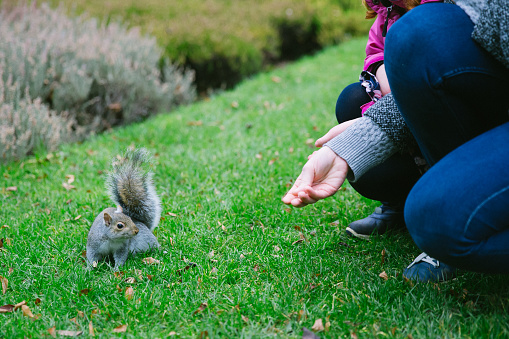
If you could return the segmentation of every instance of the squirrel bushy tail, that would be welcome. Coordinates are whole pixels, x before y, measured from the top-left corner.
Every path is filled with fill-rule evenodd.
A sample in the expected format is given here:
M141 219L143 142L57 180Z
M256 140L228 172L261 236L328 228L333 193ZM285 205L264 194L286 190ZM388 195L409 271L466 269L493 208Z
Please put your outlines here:
M143 223L152 231L159 223L161 212L161 203L156 193L152 178L152 174L148 168L151 161L150 153L144 148L132 150L128 149L123 158L119 160L115 159L112 164L112 170L108 175L106 181L107 188L114 203L121 206L124 214Z

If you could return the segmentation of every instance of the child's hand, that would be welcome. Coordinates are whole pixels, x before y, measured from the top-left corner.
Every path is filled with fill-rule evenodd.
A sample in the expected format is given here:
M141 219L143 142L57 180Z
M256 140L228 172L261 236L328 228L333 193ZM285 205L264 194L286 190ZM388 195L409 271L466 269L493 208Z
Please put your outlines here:
M315 146L318 147L322 147L325 143L329 141L341 133L345 130L357 120L360 118L356 118L342 123L332 128L323 136L315 141Z

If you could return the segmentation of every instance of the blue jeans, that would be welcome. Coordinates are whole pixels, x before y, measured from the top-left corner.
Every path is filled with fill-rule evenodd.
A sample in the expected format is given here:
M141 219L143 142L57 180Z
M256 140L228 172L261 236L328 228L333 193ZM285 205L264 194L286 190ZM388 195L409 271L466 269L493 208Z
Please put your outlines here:
M426 159L432 167L417 183L408 196L405 208L405 218L407 226L417 245L428 254L453 266L478 272L509 273L509 103L505 84L509 76L509 71L471 39L473 24L470 19L459 7L450 4L430 3L419 6L403 16L390 30L386 39L385 63L391 89L404 118Z

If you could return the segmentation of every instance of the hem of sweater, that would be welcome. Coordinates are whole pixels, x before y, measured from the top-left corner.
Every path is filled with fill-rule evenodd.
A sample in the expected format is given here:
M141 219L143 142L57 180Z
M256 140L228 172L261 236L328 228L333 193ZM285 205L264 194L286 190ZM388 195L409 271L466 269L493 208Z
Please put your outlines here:
M390 138L384 133L382 129L369 118L362 118L352 125L343 132L325 144L340 157L346 161L351 170L348 174L347 178L350 182L354 182L364 175L367 171L381 163L397 152L397 148Z

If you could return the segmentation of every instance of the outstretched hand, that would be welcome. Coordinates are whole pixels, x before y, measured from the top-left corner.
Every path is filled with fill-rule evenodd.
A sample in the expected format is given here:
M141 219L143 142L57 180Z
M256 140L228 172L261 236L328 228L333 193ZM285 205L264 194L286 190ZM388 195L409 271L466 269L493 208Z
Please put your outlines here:
M293 186L282 199L285 204L292 205L296 207L303 207L309 204L313 204L319 200L332 196L337 192L343 183L349 170L348 165L345 160L336 155L329 147L324 147L314 153L313 155L304 166L301 173Z

